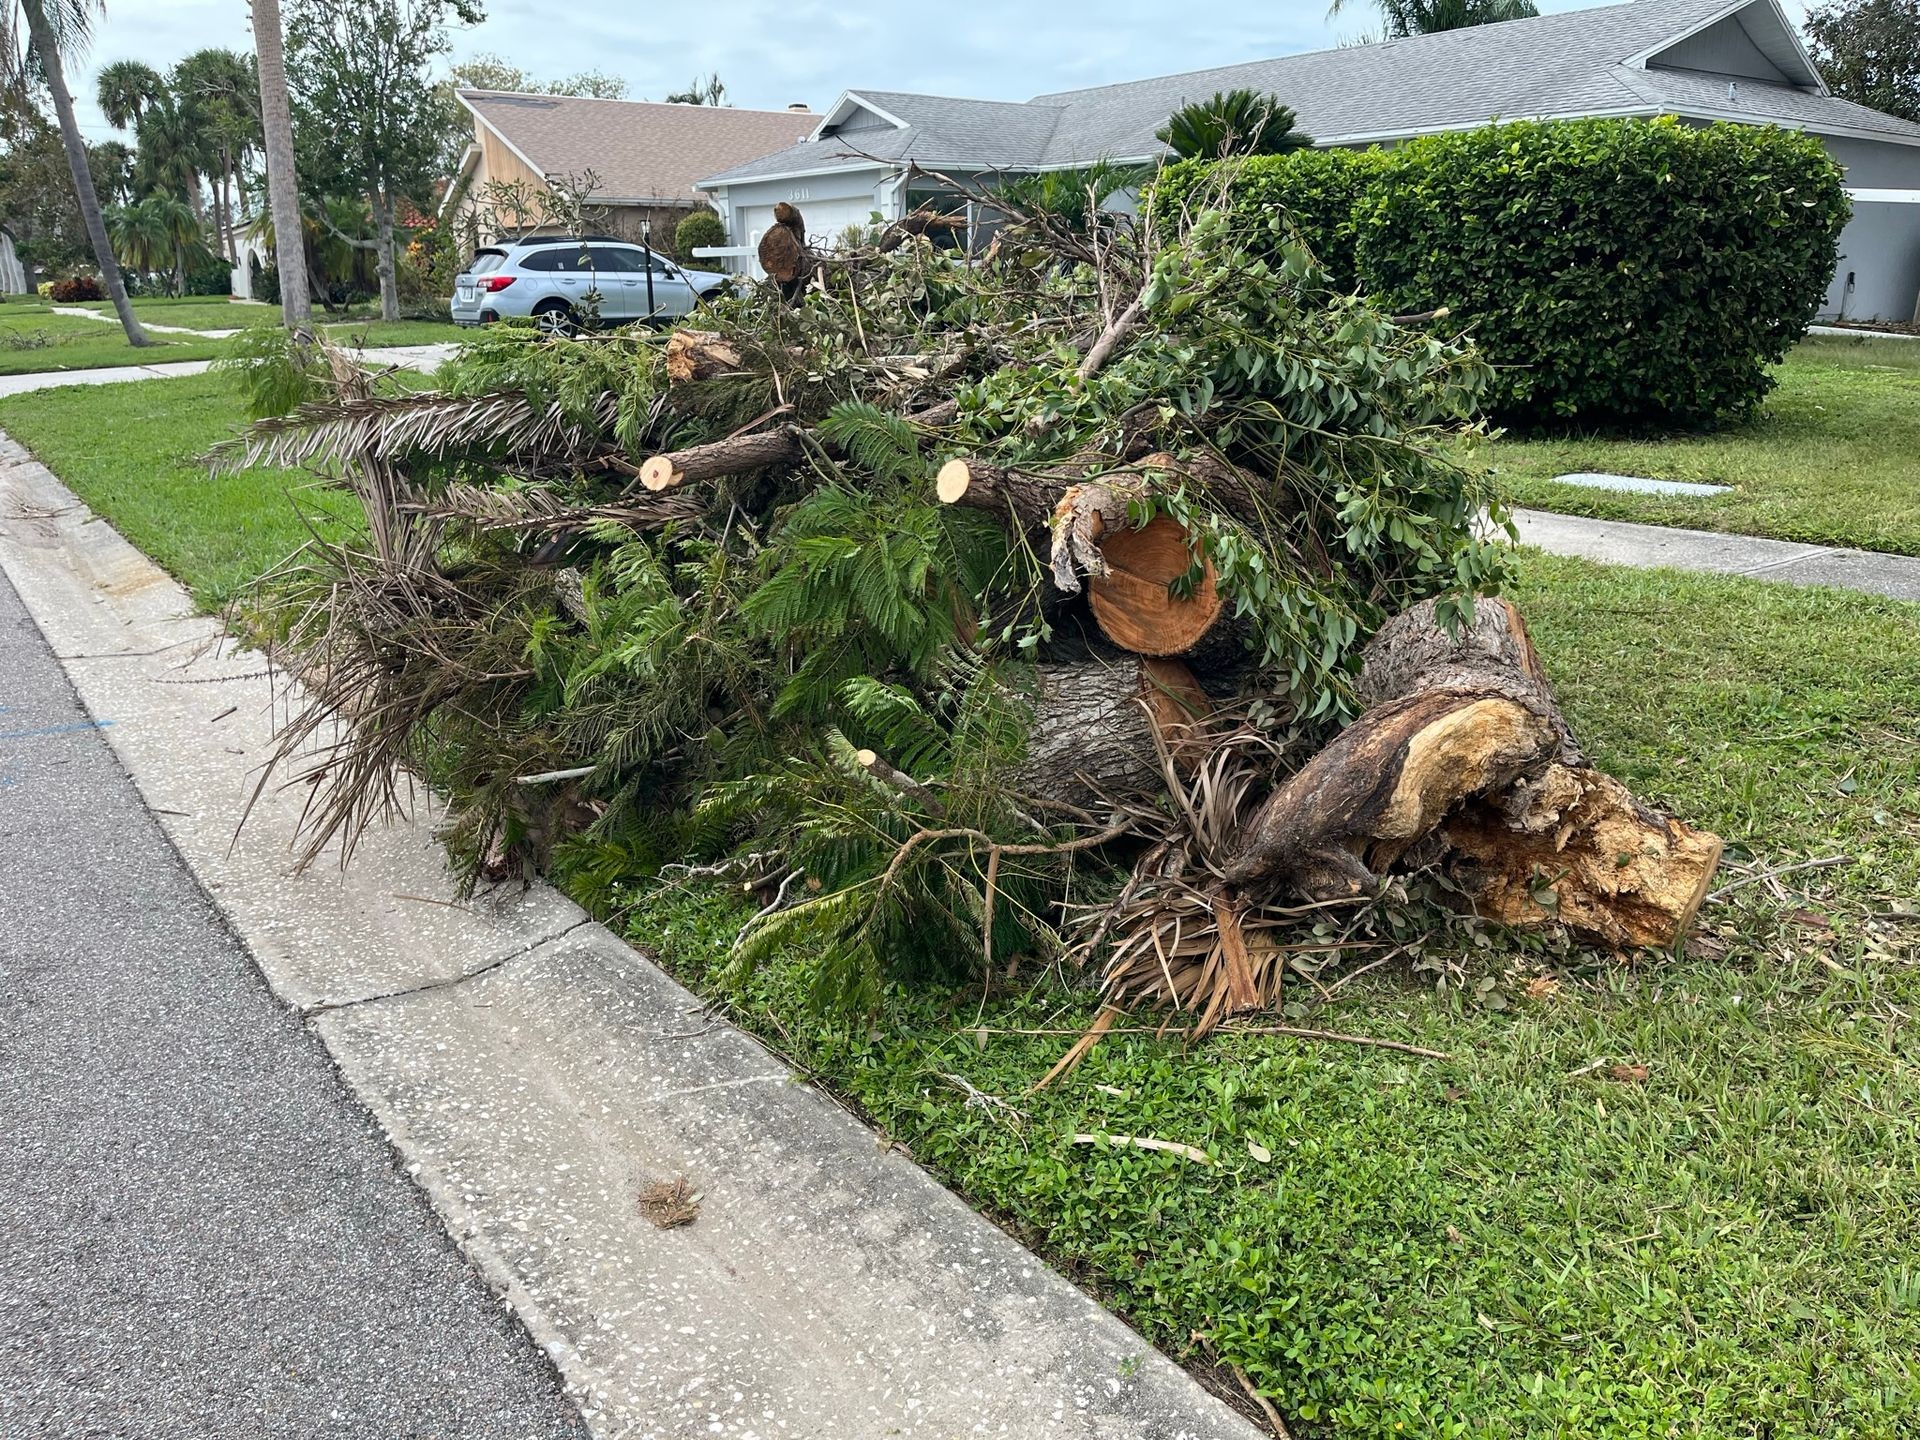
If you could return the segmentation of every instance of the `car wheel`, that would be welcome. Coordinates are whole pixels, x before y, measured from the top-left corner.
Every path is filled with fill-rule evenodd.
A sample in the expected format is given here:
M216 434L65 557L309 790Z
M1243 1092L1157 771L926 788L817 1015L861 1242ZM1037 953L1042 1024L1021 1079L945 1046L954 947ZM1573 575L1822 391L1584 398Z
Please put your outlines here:
M562 301L544 302L535 308L532 317L537 330L546 336L571 337L580 331L579 319L573 307Z

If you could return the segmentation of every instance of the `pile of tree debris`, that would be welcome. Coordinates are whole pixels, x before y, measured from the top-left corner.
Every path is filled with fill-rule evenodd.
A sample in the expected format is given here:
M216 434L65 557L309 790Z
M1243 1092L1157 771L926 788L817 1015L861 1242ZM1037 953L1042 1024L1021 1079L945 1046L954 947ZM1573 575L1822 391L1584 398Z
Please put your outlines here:
M1306 251L1250 236L1217 204L1135 220L1080 207L1074 217L1000 201L1005 213L982 259L960 255L949 219L920 214L857 251L817 253L794 211L761 244L768 281L705 309L685 329L552 339L495 329L467 348L427 393L344 396L256 426L221 462L307 464L362 497L366 532L312 546L270 586L312 702L287 733L282 773L313 788L313 851L376 820L407 774L426 774L452 799L454 844L479 875L544 864L593 898L668 863L697 862L757 890L765 907L740 937L743 960L806 939L825 999L871 1007L889 977L1086 955L1115 1003L1178 1008L1197 1031L1273 1001L1296 940L1331 908L1374 903L1395 875L1433 873L1460 902L1505 925L1560 925L1611 949L1669 945L1686 932L1718 860L1719 841L1649 809L1581 756L1502 580L1481 481L1455 461L1489 373L1471 349L1331 290Z

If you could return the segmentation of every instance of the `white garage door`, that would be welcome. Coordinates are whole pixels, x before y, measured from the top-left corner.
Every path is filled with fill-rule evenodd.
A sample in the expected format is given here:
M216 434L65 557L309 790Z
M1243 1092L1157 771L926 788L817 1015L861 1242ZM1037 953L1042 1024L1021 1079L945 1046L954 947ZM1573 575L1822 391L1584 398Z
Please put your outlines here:
M793 201L801 213L810 244L819 249L830 249L836 246L847 226L869 224L875 207L872 198L864 196L852 199ZM743 206L739 212L744 238L742 242L755 250L763 234L773 223L773 206ZM764 275L756 262L750 262L752 274L757 278Z

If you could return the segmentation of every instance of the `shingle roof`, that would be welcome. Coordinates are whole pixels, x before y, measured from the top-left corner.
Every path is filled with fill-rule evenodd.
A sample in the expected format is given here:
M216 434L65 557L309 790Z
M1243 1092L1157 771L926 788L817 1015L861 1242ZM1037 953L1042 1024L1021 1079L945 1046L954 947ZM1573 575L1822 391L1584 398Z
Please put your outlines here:
M1139 159L1163 152L1153 134L1180 105L1238 87L1274 92L1297 112L1300 127L1322 143L1354 143L1474 125L1498 118L1679 111L1815 127L1843 126L1920 140L1920 125L1796 86L1736 77L1731 99L1726 76L1630 66L1626 62L1730 11L1729 0L1636 0L1490 25L1035 97L1026 106L862 90L851 92L908 123L907 130L875 130L799 144L709 177L705 184L860 165L855 148L881 160L1013 169L1084 164L1100 158Z
M591 171L600 178L594 197L604 200L694 200L699 178L804 139L820 121L813 112L744 110L732 108L461 89L460 99L535 167L547 176L578 175Z

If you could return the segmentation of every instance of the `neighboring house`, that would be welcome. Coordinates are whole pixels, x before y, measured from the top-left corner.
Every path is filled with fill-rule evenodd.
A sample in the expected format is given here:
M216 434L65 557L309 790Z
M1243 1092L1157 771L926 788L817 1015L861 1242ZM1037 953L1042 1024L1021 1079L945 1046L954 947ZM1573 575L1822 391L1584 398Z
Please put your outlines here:
M10 228L0 224L0 294L23 294L31 291L24 267L18 255L14 236Z
M1008 102L969 100L870 90L844 92L804 142L702 178L736 245L755 245L778 200L797 204L812 235L833 236L850 223L899 218L920 203L942 199L934 171L989 185L997 175L1079 167L1099 159L1146 162L1165 156L1154 134L1181 105L1241 86L1275 94L1298 113L1300 127L1324 147L1386 144L1499 119L1675 115L1688 122L1733 121L1803 129L1818 136L1845 172L1856 213L1840 241L1840 262L1825 314L1908 320L1920 293L1920 125L1832 97L1776 0L1633 0L1627 3Z
M535 191L554 181L578 181L591 172L597 182L588 201L605 216L595 218L595 228L638 241L650 225L654 243L669 243L678 220L706 203L693 186L698 178L789 146L812 132L819 117L802 105L774 111L462 89L456 95L474 120L475 136L448 191L448 201L476 223L482 242L500 238L501 219L484 204L489 182L520 183Z

